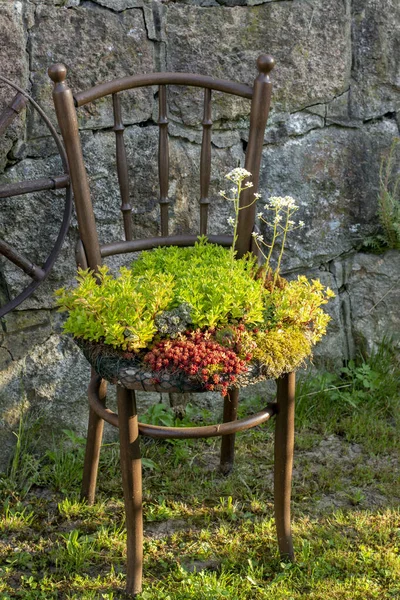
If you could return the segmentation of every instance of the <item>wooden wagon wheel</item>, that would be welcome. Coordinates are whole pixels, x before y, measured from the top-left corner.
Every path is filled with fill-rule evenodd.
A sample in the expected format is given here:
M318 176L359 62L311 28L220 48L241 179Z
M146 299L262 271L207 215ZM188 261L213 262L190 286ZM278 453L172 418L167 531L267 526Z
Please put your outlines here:
M0 116L0 137L7 128L17 117L20 113L29 103L45 123L55 142L62 161L64 173L53 177L21 181L21 182L0 185L0 199L46 190L65 189L65 197L63 219L54 245L48 257L41 268L5 241L0 238L0 254L24 271L32 280L23 291L0 308L0 318L12 310L30 296L49 274L58 255L69 227L72 205L72 195L67 157L61 141L55 129L47 116L38 104L22 89L1 75L0 82L12 87L17 93Z

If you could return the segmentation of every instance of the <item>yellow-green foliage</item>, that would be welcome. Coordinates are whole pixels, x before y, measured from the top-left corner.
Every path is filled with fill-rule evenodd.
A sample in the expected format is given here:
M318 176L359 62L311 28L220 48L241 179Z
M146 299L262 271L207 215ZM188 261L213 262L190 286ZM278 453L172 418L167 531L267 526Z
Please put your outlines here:
M58 304L62 310L69 310L69 316L64 326L64 331L85 339L96 341L101 339L107 344L127 350L137 350L145 347L152 339L156 331L154 317L169 306L173 298L174 292L173 278L170 274L147 272L136 278L130 269L121 268L119 277L115 278L109 274L107 266L99 268L98 283L90 271L80 271L78 277L78 286L70 290L61 289L56 292Z
M308 332L312 343L317 343L326 332L326 328L330 318L323 310L320 306L327 303L335 295L329 287L325 288L319 280L314 280L308 281L305 276L300 276L295 280L290 281L283 289L275 288L266 299L267 308L267 325L274 326L280 328L287 326L295 326Z
M182 248L173 246L166 248L159 248L149 252L144 252L138 260L132 264L133 274L137 276L150 271L168 273L173 277L175 286L173 307L183 303L189 303L192 307L191 315L193 327L198 328L226 325L231 319L240 319L250 324L262 323L263 319L263 297L265 293L261 281L254 279L256 270L255 257L249 257L233 261L232 253L223 247L206 243L204 237L193 247Z
M262 363L267 373L270 378L276 378L285 373L293 371L303 362L305 358L311 354L312 342L310 338L303 329L293 326L282 328L277 328L258 332L255 336L256 347L253 351L253 358Z
M253 279L256 269L254 257L233 261L231 252L222 247L205 243L204 238L193 247L185 248L174 247L162 248L143 253L130 269L121 268L119 277L114 278L105 266L99 270L98 283L90 271L79 271L77 287L69 290L61 289L56 293L61 310L69 310L69 315L63 331L85 339L96 341L100 340L117 348L133 351L146 347L153 338L157 330L154 320L157 315L186 303L192 305L191 318L193 328L200 328L224 325L234 318L250 324L263 322L263 297L266 293L260 280Z
M101 267L96 277L88 270L79 272L77 287L68 290L62 289L57 292L59 308L70 311L63 330L79 338L103 342L121 350L136 351L150 347L158 332L155 319L166 311L173 311L182 306L186 307L190 329L218 328L216 339L223 338L229 326L241 325L239 353L243 358L248 353L265 365L270 376L275 377L298 366L325 332L329 317L321 308L334 294L317 280L308 281L304 276L286 283L282 280L275 288L264 287L264 278L256 278L258 268L254 257L250 256L235 261L232 252L201 239L194 247L182 248L172 246L143 253L130 269L122 268L118 277L113 277L106 267ZM223 344L231 346L228 338Z

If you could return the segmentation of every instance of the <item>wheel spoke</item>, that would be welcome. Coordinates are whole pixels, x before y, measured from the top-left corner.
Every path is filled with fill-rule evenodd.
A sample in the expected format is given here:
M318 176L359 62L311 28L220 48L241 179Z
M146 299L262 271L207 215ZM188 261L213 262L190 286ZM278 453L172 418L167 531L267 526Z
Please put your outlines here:
M29 276L36 281L42 281L45 277L45 272L39 267L33 263L28 259L19 253L12 247L9 244L2 240L0 240L0 253L24 271Z
M60 189L68 187L70 180L69 175L64 174L56 177L30 180L8 184L0 185L0 198L6 198L23 194L47 190Z
M30 297L49 274L59 253L67 232L70 220L72 207L72 190L70 184L68 161L62 142L49 118L40 106L21 88L0 74L0 83L8 86L15 90L16 95L0 115L0 137L11 123L15 120L19 113L29 104L32 108L39 115L49 131L57 147L62 163L64 174L56 176L11 183L0 184L0 198L7 198L29 193L61 189L65 189L65 201L62 222L54 245L42 267L36 265L5 241L0 240L0 253L32 278L31 282L15 297L0 307L0 319L21 304L25 300Z

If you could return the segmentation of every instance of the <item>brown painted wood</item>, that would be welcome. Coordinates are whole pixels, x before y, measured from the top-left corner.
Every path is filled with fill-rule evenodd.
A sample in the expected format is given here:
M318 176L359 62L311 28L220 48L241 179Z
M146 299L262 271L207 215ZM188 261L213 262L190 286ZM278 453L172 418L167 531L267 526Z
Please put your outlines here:
M82 269L87 269L88 267L87 259L82 241L82 240L79 239L76 244L75 251L75 258L77 266L78 267Z
M113 95L114 117L118 176L121 194L126 240L99 246L78 133L77 119L71 92L65 82L66 70L61 64L50 68L49 73L55 85L53 94L57 115L71 165L71 179L75 194L79 228L82 244L78 246L78 260L93 268L100 264L103 257L149 249L161 246L193 246L198 238L194 235L168 236L168 187L169 165L167 99L167 85L190 85L204 88L203 131L200 164L200 232L205 235L207 227L211 172L211 89L251 99L250 129L245 166L252 174L253 188L242 195L241 207L250 204L258 187L264 132L268 116L271 93L269 74L274 65L272 57L260 56L257 62L259 73L252 87L205 76L183 73L154 73L123 78L101 84L75 95L75 106L80 106L109 94ZM224 406L224 423L202 427L184 428L161 427L138 423L134 391L117 386L118 415L106 407L101 397L101 378L94 374L89 387L89 397L93 434L89 452L93 457L89 462L96 463L100 422L104 420L119 428L121 447L121 459L128 539L127 593L136 594L141 590L143 542L141 467L139 444L139 434L162 439L222 436L221 455L221 470L229 472L233 466L235 433L263 423L276 413L277 404L270 404L262 412L237 420L238 390L231 390ZM159 85L159 151L158 155L161 220L161 237L133 241L131 229L131 212L126 151L123 138L124 130L118 93L124 90L151 85ZM275 444L276 461L275 476L275 496L276 516L279 545L282 556L293 557L290 532L290 492L293 422L294 378L292 374L278 381L279 408L280 412ZM255 251L251 236L254 226L256 206L240 211L237 248L239 257L249 250ZM96 464L85 476L87 497L94 496ZM228 246L232 244L232 236L209 236L209 242ZM129 212L129 225L125 220Z
M51 178L45 178L33 180L29 180L8 184L4 184L0 186L0 198L6 198L40 191L60 189L66 188L70 183L70 179L69 175L65 174Z
M65 80L67 71L64 65L57 64L50 67L48 73L54 83L53 98L55 108L69 163L71 180L74 193L76 211L80 234L85 250L89 267L95 270L101 263L101 257L88 180L83 158L79 134L77 117L72 93Z
M235 433L224 435L221 440L220 470L225 476L232 471L234 460L235 438ZM223 423L236 421L237 417L239 398L239 389L230 389L228 395L224 397Z
M105 96L126 90L141 87L157 85L179 85L203 87L226 93L251 99L253 94L253 88L247 85L225 80L215 79L211 77L197 74L185 73L167 73L152 73L126 77L99 84L87 90L74 94L75 104L78 107Z
M122 203L120 208L123 214L125 238L128 241L132 240L132 221L131 217L132 207L130 201L130 197L128 171L128 167L126 151L124 139L124 132L125 128L122 121L120 97L118 94L113 94L114 125L113 129L116 136L116 153L117 171L121 197Z
M104 424L104 421L93 408L89 407L89 420L85 454L82 483L81 492L81 499L86 500L88 505L92 505L95 500L95 495L98 469ZM98 402L105 407L107 388L107 381L101 380L98 389ZM95 372L92 369L92 377Z
M281 557L285 559L294 560L294 554L291 530L291 511L290 507L291 497L291 487L293 463L294 441L295 388L295 373L290 373L277 380L277 411L275 433L274 458L274 495L275 517L279 548Z
M29 101L27 97L19 91L17 93L6 108L4 110L0 116L0 136L4 133L7 128L15 119L25 107Z
M270 419L276 412L277 403L269 403L266 408L259 412L240 419L234 419L234 421L204 426L192 427L172 427L158 426L140 423L138 425L140 434L150 437L162 439L168 439L172 438L181 439L186 439L205 438L223 436L229 436L238 432L246 430L263 423ZM99 400L99 388L102 380L98 375L94 375L91 380L88 391L89 403L93 410L103 419L115 427L119 427L120 420L120 416L103 405Z
M4 256L14 264L23 270L29 276L36 281L42 281L47 276L44 270L33 263L17 251L6 242L0 239L0 254Z
M127 540L127 574L126 593L135 595L142 591L143 545L142 483L142 471L137 413L135 395L133 391L117 386L117 398L119 418L120 456L126 518Z
M208 207L210 202L209 195L209 188L211 176L211 130L212 126L211 101L211 89L205 88L204 93L204 112L202 124L203 129L200 164L200 235L206 235L207 231L208 217Z
M169 159L168 136L167 100L166 87L162 84L159 88L159 116L158 120L159 130L159 152L158 156L159 172L160 197L159 199L161 215L161 236L168 236L168 216L169 204L170 202L168 198L169 176Z
M115 242L101 246L101 254L102 258L119 254L128 253L151 249L162 246L169 246L174 245L182 247L183 246L194 246L198 239L197 235L178 235L176 236L160 237L143 239L141 240L134 240L130 242ZM212 243L228 247L232 245L233 237L228 235L209 235L208 240Z
M246 152L245 167L251 174L252 187L242 193L240 207L247 206L250 207L240 211L237 231L238 239L236 244L237 254L239 258L251 250L251 234L255 223L256 207L256 203L251 204L254 198L254 193L258 192L259 176L265 129L269 113L272 89L272 84L269 75L275 64L273 58L269 56L263 55L257 59L257 66L260 73L255 80L253 90L253 96L251 106L249 139Z

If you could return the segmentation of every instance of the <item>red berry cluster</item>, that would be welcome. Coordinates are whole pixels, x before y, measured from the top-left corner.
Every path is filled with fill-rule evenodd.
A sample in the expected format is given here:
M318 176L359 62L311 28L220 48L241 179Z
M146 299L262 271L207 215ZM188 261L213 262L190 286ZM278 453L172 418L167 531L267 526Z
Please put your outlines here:
M207 390L216 390L221 391L222 395L226 395L228 388L236 379L239 374L246 371L246 361L239 358L235 352L219 344L212 339L209 332L203 332L199 331L187 332L176 340L163 340L156 344L151 351L145 355L144 360L149 363L153 371L168 369L172 371L181 370L188 375L201 381Z

